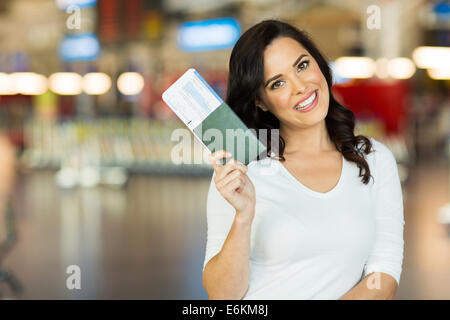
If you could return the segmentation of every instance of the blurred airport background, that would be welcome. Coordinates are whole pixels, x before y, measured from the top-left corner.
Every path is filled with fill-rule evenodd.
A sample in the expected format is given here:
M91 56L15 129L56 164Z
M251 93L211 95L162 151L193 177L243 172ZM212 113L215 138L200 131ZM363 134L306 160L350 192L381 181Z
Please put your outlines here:
M228 59L233 45L243 31L259 21L271 18L283 19L308 32L329 60L335 75L334 92L338 100L355 112L358 132L383 141L393 152L397 160L404 193L405 221L405 258L397 299L450 299L450 89L450 1L400 0L220 0L0 0L0 298L20 299L207 299L201 280L206 238L206 198L212 170L207 163L176 164L171 161L172 149L178 142L170 138L175 128L185 128L161 99L162 92L190 67L195 67L223 99L226 91ZM66 284L72 264L80 267L81 289L69 290ZM204 148L192 139L193 156L201 154Z

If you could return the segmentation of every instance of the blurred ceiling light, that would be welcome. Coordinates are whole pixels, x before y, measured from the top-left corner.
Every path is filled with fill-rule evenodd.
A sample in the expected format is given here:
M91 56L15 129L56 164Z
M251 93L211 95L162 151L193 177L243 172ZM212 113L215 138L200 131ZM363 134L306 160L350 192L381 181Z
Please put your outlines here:
M438 69L427 69L427 72L430 77L431 78L435 80L450 80L450 68L444 69L445 68L442 68Z
M338 85L344 84L349 82L352 80L350 79L344 78L339 76L336 71L336 66L334 61L330 61L329 64L329 66L332 72L333 82L333 84Z
M48 84L47 79L45 76L31 72L18 72L10 74L10 78L14 87L14 91L21 94L26 95L40 95L46 92L48 88Z
M423 68L440 69L440 68L449 69L450 67L450 47L428 47L425 46L414 49L412 56L416 64L419 68Z
M375 65L375 73L377 77L381 79L385 79L389 77L388 67L389 59L388 59L384 57L376 60Z
M357 79L358 78L364 79L365 78L369 78L373 76L375 72L375 62L371 58L365 57L341 57L335 60L336 66L336 71L341 77Z
M93 95L100 95L106 93L111 87L111 78L107 74L99 72L91 72L93 73L88 73L84 75L83 80L83 89L86 94Z
M4 73L0 73L0 95L7 95L16 94L14 86L13 80L9 74Z
M125 72L120 75L117 81L117 85L120 92L124 95L134 95L139 94L142 90L144 86L144 80L143 76L138 73L134 72Z
M388 65L388 70L389 74L392 78L399 79L408 79L412 77L415 72L416 69L414 64L412 60L408 58L398 57L393 59L389 60Z
M61 72L52 74L49 78L50 89L54 92L61 95L76 95L82 93L82 82L83 78L79 74L71 72Z

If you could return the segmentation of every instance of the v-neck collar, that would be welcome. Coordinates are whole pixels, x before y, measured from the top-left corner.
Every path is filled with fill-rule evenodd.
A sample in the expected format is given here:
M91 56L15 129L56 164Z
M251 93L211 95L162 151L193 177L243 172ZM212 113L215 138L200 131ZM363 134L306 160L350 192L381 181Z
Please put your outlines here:
M310 189L303 184L297 178L293 176L283 164L279 161L277 161L284 175L296 185L303 191L315 197L322 198L327 198L338 192L342 187L346 171L346 161L343 155L341 154L342 159L342 163L341 172L338 182L334 187L334 188L329 191L324 193Z

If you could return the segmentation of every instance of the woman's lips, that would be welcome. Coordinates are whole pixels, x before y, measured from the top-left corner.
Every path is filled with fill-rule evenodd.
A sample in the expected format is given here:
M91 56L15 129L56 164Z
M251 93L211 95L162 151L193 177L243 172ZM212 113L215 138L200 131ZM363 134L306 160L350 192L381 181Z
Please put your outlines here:
M315 90L313 91L305 98L299 101L294 105L297 106L307 100L312 96L310 95L312 95L318 90Z
M319 95L318 94L318 90L315 90L312 94L315 92L316 94L316 96L313 102L305 109L303 109L297 110L295 106L294 109L294 110L300 112L308 112L314 108L317 104Z

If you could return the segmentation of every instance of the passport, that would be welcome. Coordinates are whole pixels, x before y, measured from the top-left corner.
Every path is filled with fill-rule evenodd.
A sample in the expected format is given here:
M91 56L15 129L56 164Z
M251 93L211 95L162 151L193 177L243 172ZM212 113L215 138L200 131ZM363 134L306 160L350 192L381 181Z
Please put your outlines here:
M266 151L266 146L257 137L254 131L249 129L230 107L224 102L195 69L190 68L165 91L162 96L163 100L201 143L212 152L220 150L227 150L232 154L233 158L246 165L257 158L262 152ZM224 164L230 159L223 158L221 163Z

